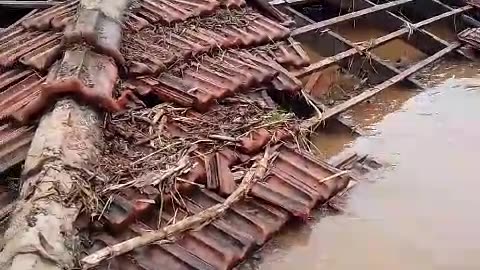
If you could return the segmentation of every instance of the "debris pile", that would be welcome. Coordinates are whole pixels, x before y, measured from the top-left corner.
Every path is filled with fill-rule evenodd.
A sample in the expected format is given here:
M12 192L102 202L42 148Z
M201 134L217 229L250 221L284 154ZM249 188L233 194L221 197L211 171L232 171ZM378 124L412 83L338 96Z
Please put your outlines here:
M331 25L375 13L396 17L390 10L413 1L401 0L376 5L365 1L366 8L350 10L337 17L315 22L290 10L299 21L306 20L307 24L292 31L288 26L293 21L276 8L261 0L252 1L248 6L244 0L181 0L101 1L76 0L57 3L50 8L30 14L1 33L0 40L0 158L2 171L26 159L22 175L23 187L11 218L12 226L7 230L5 247L0 255L0 268L24 269L24 262L42 264L53 269L74 267L108 269L154 269L160 265L167 269L230 269L246 257L249 251L263 244L292 217L306 219L314 205L326 203L338 193L352 186L350 170L362 170L353 165L365 159L353 157L335 167L312 156L306 132L399 82L418 83L409 77L417 71L460 47L458 42L448 43L425 59L400 70L379 60L370 50L389 41L406 36L420 40L432 35L416 36L418 29L433 22L468 11L470 6L461 7L412 24L399 19L400 25L387 35L355 45L327 28ZM332 38L333 50L314 64L294 37L303 35ZM325 87L325 68L338 64L344 70L356 69L351 92ZM460 40L477 47L473 30L459 35ZM336 48L339 43L347 46L345 50ZM306 79L305 92L300 79ZM314 93L321 93L321 97L311 98ZM32 253L22 254L27 247ZM29 239L18 244L17 239Z
M7 244L0 257L0 265L16 269L22 247L16 244L15 238L25 237L46 224L42 217L69 212L70 219L52 222L69 230L58 234L41 233L27 242L39 240L60 247L49 254L50 260L60 267L71 267L74 260L92 254L81 261L84 268L137 258L132 266L160 261L168 269L187 264L196 269L231 268L246 256L247 251L263 243L292 216L307 218L310 211L318 202L325 202L346 186L349 180L345 173L300 151L308 142L301 134L301 118L281 108L268 94L277 91L283 100L302 99L301 84L288 70L307 66L310 60L298 43L288 37L291 30L240 1L207 1L199 2L145 0L131 5L126 1L120 1L114 10L100 0L98 7L91 9L86 1L67 1L23 19L21 23L5 30L0 46L1 86L0 104L4 106L1 117L13 141L21 131L35 129L18 126L40 121L22 176L25 184L12 220L38 220L7 231ZM92 261L99 253L95 251L107 244L125 248L125 240L137 244ZM9 143L9 151L21 161L24 144ZM70 222L77 216L75 229L85 241L76 242L72 228L63 222ZM135 237L147 230L159 230L153 238ZM92 108L110 112L101 120ZM166 240L169 244L141 247L159 240ZM125 18L123 29L118 28L120 20L112 20L112 11L115 18ZM67 253L69 241L81 243ZM32 260L42 260L43 248ZM177 233L196 228L186 234ZM47 205L50 200L55 200L56 204ZM114 259L109 256L125 254ZM56 120L60 124L54 132ZM67 185L59 190L56 185Z

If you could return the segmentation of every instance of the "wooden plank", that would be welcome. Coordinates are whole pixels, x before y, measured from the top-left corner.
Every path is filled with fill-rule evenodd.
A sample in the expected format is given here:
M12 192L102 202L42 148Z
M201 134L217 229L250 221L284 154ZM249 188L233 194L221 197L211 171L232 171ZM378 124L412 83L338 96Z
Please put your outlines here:
M369 81L373 81L372 79L382 78L381 81L385 80L385 76L389 78L400 73L401 71L389 63L370 51L367 50L363 52L369 60L373 60L370 64L376 73L369 75ZM406 78L407 88L423 89L424 88L422 84L416 80L412 78ZM338 34L332 31L329 31L329 34L350 46L354 47L356 46L352 42ZM378 78L374 78L374 76Z
M430 64L456 49L461 46L459 42L454 42L447 47L433 55L421 61L386 81L373 87L350 99L343 103L333 107L325 111L322 116L322 121L330 118L337 115L354 106L368 99L389 87L395 84Z
M425 29L418 29L420 30L418 34L419 35L423 34L424 35L435 42L442 45L442 48L451 44L447 41L437 36L429 31ZM392 16L401 21L406 25L410 24L410 22L406 19L390 12L387 12ZM461 50L457 50L456 52L468 59L471 60L477 60L472 57ZM463 10L463 12L473 9L473 7L468 5L457 9L459 9ZM441 14L450 13L453 9L446 9L448 10ZM424 49L426 46L429 48L431 47L427 45L422 44ZM436 51L435 50L434 46L431 46L433 51ZM452 16L447 16L444 18L450 17ZM418 42L414 42L417 43L418 45Z
M472 17L465 14L462 14L462 20L468 25L475 27L480 27L480 22ZM454 8L438 0L430 0L435 3L436 3L441 6L448 10L453 10Z
M0 6L4 7L15 8L28 8L37 9L48 8L61 3L62 2L54 1L0 1Z
M312 3L315 1L309 0L273 0L268 3L271 5L283 5L300 4L305 4Z
M397 0L390 2L384 4L372 6L372 7L353 12L333 18L329 19L302 27L296 29L292 31L291 35L294 36L307 33L313 31L328 27L333 25L339 23L346 21L373 13L391 8L411 2L414 0Z
M396 31L383 36L371 41L365 42L362 44L350 49L319 61L294 73L295 76L300 77L310 74L316 71L327 67L341 60L354 55L373 48L403 35L409 33L409 28L405 27ZM465 7L459 8L433 17L423 21L417 23L412 25L413 28L419 28L450 16L461 13L471 9L470 5Z

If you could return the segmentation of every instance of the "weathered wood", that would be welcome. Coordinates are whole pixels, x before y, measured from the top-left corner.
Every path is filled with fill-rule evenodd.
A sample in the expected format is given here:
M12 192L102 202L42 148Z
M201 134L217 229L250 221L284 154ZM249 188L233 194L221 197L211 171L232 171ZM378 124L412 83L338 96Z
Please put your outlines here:
M0 1L0 7L17 8L22 8L41 9L48 8L61 3L63 2L55 1Z
M280 5L301 4L305 4L312 3L315 1L311 0L272 0L274 1L270 1L269 4L274 5Z
M387 61L385 61L374 53L367 50L363 51L364 60L370 62L369 66L373 69L373 73L369 73L369 81L374 84L381 82L391 77L396 75L401 72L401 71L392 65ZM423 89L423 85L415 79L411 78L406 78L404 81L407 88ZM353 48L357 46L357 45L337 33L330 30L328 33L329 34Z
M29 150L22 174L22 189L17 203L1 245L3 248L0 254L0 270L53 270L74 269L76 240L73 225L82 206L82 201L69 202L73 193L79 188L80 172L73 168L84 168L95 161L99 152L97 148L103 138L101 130L102 121L97 113L86 105L82 106L70 99L64 99L57 102L53 110L43 116L37 129ZM93 52L87 48L77 48L66 51L61 62L49 69L48 81L62 80L67 76L85 76L90 79L94 89L104 91L112 90L118 77L117 68L108 57ZM80 0L79 13L88 9L100 10L103 14L120 26L128 0ZM67 75L57 71L71 68L76 67L79 72Z
M372 7L353 12L333 18L302 27L296 29L292 31L291 35L294 36L299 35L318 30L346 21L353 19L384 10L393 8L406 3L412 2L414 0L398 0L390 2L384 4L372 6Z
M462 14L462 20L467 24L474 27L480 27L480 22L472 17L465 14ZM443 7L447 10L453 10L454 8L438 0L429 0Z
M446 48L427 58L410 67L399 74L382 83L377 85L370 89L366 90L360 94L350 99L343 103L333 107L325 111L322 116L322 121L330 118L337 115L346 110L359 103L368 99L389 87L395 84L409 76L428 65L439 59L445 55L460 47L460 42L454 42Z
M100 127L101 122L98 116L88 108L79 106L73 100L65 100L58 103L52 112L44 116L36 132L25 163L23 174L24 181L20 196L20 201L16 204L16 208L4 237L5 246L0 255L0 269L21 270L50 270L71 269L74 262L71 246L75 240L73 225L79 210L76 205L64 205L63 200L68 197L75 185L75 173L64 169L65 165L83 166L89 160L94 160L96 155L95 145L101 137Z
M293 73L295 76L300 77L310 74L314 72L325 68L341 60L363 52L364 51L369 50L408 33L410 28L406 27L396 31L383 36L371 41L368 41L355 47L327 58L321 60L311 65ZM420 28L432 23L454 15L462 13L471 9L471 6L466 6L441 14L420 22L411 25L414 28Z

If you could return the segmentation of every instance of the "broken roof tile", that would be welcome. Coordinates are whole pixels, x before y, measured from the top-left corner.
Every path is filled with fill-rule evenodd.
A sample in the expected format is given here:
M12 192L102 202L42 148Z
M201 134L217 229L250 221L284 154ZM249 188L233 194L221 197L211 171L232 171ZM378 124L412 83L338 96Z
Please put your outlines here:
M22 26L28 29L46 30L52 27L55 29L63 29L66 25L66 23L72 21L76 11L79 0L73 1L67 1L65 2L39 12L27 18L22 22Z
M16 112L36 98L39 94L39 85L45 80L37 74L29 71L12 70L1 74L0 77L4 77L6 88L1 89L0 98L0 119L4 119L11 114Z
M273 161L273 169L264 181L258 182L250 192L250 198L235 203L220 217L196 230L186 232L171 243L136 249L127 254L116 257L106 264L117 265L131 258L135 258L130 264L131 269L143 269L161 262L163 267L169 269L230 269L243 260L252 249L263 244L284 225L292 214L302 217L306 217L313 206L318 203L323 203L330 198L348 184L348 178L331 179L321 182L325 178L339 171L323 163L303 157L303 154L287 147L280 147L278 158ZM184 195L183 204L173 207L170 203L163 206L160 219L158 216L160 212L157 208L151 208L154 214L146 215L133 223L125 233L114 236L105 233L93 238L96 242L91 251L107 245L111 245L158 227L161 220L161 226L174 220L178 221L190 215L201 211L218 203L222 203L225 199L211 191L195 188ZM276 200L278 196L282 196L282 200Z
M287 68L298 68L305 67L310 65L310 59L306 53L296 41L289 39L288 42L281 42L277 43L277 48L275 48L271 54L275 61Z
M0 128L0 172L3 172L12 166L17 164L21 162L25 159L32 139L34 134L34 128L30 126L31 127L24 127L14 128L7 125L2 125Z
M44 52L36 50L40 47L47 46L45 49L47 49L49 43L55 44L59 44L61 37L61 33L42 32L32 31L22 30L24 31L15 31L15 34L10 35L9 40L0 44L0 67L7 68L13 66L17 61L21 57L26 54L29 54L29 58L34 57L34 51L40 54Z

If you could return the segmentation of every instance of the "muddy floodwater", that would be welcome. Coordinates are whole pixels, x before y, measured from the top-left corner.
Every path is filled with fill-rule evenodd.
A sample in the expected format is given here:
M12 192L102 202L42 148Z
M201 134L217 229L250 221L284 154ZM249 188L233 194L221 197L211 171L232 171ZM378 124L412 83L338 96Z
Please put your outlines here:
M366 175L367 180L351 190L342 214L325 213L325 208L316 211L306 224L292 224L265 246L253 259L243 265L239 269L277 270L290 269L315 270L319 269L340 270L362 269L369 270L398 269L421 270L480 269L480 215L476 212L480 202L480 165L478 157L480 150L480 86L479 65L450 59L423 73L423 78L432 86L421 92L408 90L398 86L388 89L373 99L371 103L361 104L345 115L365 131L366 135L356 138L344 133L319 134L314 140L326 159L346 149L369 155L383 164L383 168Z

